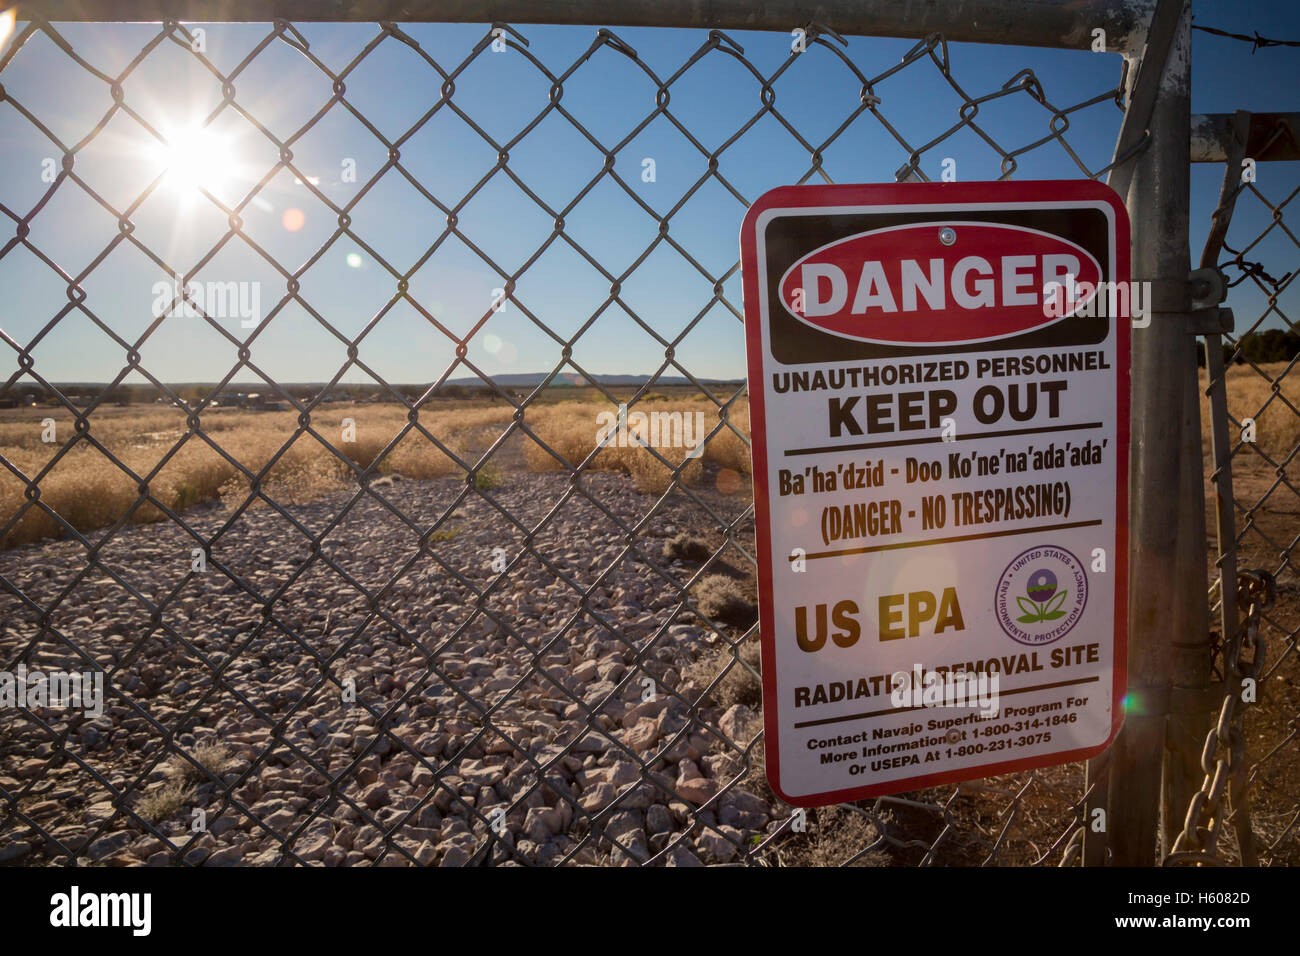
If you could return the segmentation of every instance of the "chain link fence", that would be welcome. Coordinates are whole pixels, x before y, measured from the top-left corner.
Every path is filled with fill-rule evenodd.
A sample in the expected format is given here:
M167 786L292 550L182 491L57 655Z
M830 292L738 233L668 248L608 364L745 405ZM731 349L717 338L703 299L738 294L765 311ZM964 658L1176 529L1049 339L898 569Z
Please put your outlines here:
M1300 267L1300 242L1285 218L1300 190L1293 166L1267 163L1271 159L1292 159L1298 143L1290 117L1238 115L1224 118L1228 142L1225 177L1201 264L1223 272L1236 322L1232 333L1205 337L1204 424L1207 465L1219 511L1210 601L1219 626L1214 633L1214 680L1224 688L1222 706L1207 735L1201 761L1206 780L1190 806L1170 862L1294 865L1299 862L1300 795L1295 788L1300 730L1296 639L1300 624L1294 599L1300 588L1293 557L1300 538L1300 492L1295 473L1300 447L1300 389L1294 371L1300 356L1294 320L1284 299Z
M39 688L0 719L0 861L8 863L345 865L1078 864L1089 803L1082 765L1057 767L803 813L778 802L764 782L745 386L692 372L689 336L721 314L741 341L736 260L716 266L700 248L719 237L733 248L738 220L690 220L691 200L717 187L745 206L761 192L744 173L758 126L802 158L779 182L831 181L829 156L851 139L897 157L896 179L937 179L946 158L992 162L1003 179L1046 154L1081 177L1106 175L1130 83L1128 60L1113 60L1115 85L1079 99L1027 68L986 89L958 83L946 39L936 33L892 58L813 23L773 40L791 47L774 70L722 30L679 35L681 67L660 73L620 34L602 28L562 71L550 68L525 29L493 24L453 63L440 61L404 25L352 25L369 37L354 58L333 66L291 22L275 21L233 68L220 69L190 26L166 20L116 72L104 72L59 23L24 22L0 61L0 102L57 161L37 203L0 209L14 228L0 259L53 277L66 296L30 336L2 333L13 359L0 396L41 391L49 407L0 414L0 668ZM209 122L231 111L253 126L278 157L236 204L202 190L226 225L196 262L178 261L134 225L160 180L122 201L108 197L86 167L113 124L129 120L161 139L139 108L133 74L161 51L179 52L218 96ZM180 293L238 243L252 249L285 290L249 332ZM388 136L352 101L363 64L398 45L413 54L432 81L416 124ZM106 89L112 104L87 133L72 140L11 81L25 49ZM331 111L346 111L387 158L340 203L294 156ZM285 262L246 226L261 190L290 174L336 227L301 259ZM307 288L310 269L342 240L358 246L396 291L365 322L342 323ZM507 137L460 103L473 64L501 54L521 59L547 103ZM212 332L208 348L233 356L228 372L207 395L186 394L150 363L150 341L181 306ZM86 288L127 246L179 281L165 311L131 333ZM584 186L561 203L511 165L544 121L562 121L599 156ZM299 309L346 354L322 387L294 389L259 359L259 344ZM688 143L699 174L673 203L651 204L619 165L653 121L666 122ZM41 345L69 325L106 335L125 363L109 386L85 401L40 367ZM362 228L368 197L396 178L409 185L443 222L410 265L384 254L381 237ZM496 159L468 188L444 192L411 160L422 127L453 113ZM417 272L454 242L471 250L498 286L483 312L458 322L420 292ZM530 303L526 280L552 246L574 254L610 289L575 322ZM545 380L522 385L477 364L471 352L506 305L545 337ZM377 329L408 308L455 354L416 387L385 377ZM564 95L612 53L648 82L620 111L640 119L619 137L571 107ZM725 132L692 130L676 97L695 72L725 58L753 103ZM540 247L510 260L489 252L503 223L475 221L473 201L506 179L553 225ZM70 194L109 215L118 231L78 269L48 251L41 214ZM824 136L810 137L782 82L807 57L829 66L858 100ZM655 255L672 251L705 287L692 315L664 322L625 293ZM241 82L261 57L286 52L291 68L278 81L322 104L304 123L279 126L241 106ZM643 333L645 380L614 387L578 358L603 317L617 312ZM1295 846L1295 801L1285 797L1285 772L1247 735L1257 828L1274 854ZM618 217L629 202L653 224L649 240L625 268L571 225L585 212ZM654 443L635 415L705 412L694 450ZM112 396L142 380L159 393L167 420L142 437ZM103 713L50 705L56 672L103 680ZM255 413L226 407L252 375L274 440L256 454L240 439ZM1295 620L1261 612L1259 634L1287 648L1262 676L1294 664ZM953 108L918 123L902 93L920 83L945 88ZM1240 533L1278 540L1278 592L1286 593L1293 533L1246 520ZM1102 159L1074 133L1084 118L1110 132ZM481 382L475 402L451 396L465 376ZM1294 442L1269 491L1296 492L1285 476ZM567 407L555 395L566 384L584 399ZM616 413L618 428L599 430L599 411ZM1295 718L1274 751L1295 745ZM47 419L61 437L36 445ZM1013 107L1014 127L990 114Z

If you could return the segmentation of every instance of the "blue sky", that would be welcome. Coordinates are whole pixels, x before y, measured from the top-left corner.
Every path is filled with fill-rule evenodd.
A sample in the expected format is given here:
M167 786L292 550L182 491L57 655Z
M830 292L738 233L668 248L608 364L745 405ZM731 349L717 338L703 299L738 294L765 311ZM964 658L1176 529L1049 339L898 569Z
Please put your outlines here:
M714 281L734 265L745 202L711 179L671 216L669 231L707 274L662 242L621 284L620 300L604 309L573 347L577 363L594 373L649 373L663 364L663 346L633 321L627 308L671 341L709 305ZM447 216L393 169L371 188L351 215L354 238L337 238L301 278L300 296L344 336L356 336L397 292L397 274L406 276L444 231ZM761 109L760 82L730 54L713 49L670 87L669 111L704 146L704 154L662 116L617 153L614 169L639 199L662 216L708 172L708 156ZM184 48L164 42L123 83L123 102L157 129L185 129L219 113L209 127L217 169L203 169L204 185L233 207L276 165L277 149L248 119L222 104L221 84ZM524 315L521 304L563 340L572 337L608 299L610 280L559 239L519 278L514 302L489 317L468 343L468 358L488 374L542 371L559 363L561 345ZM1300 49L1268 48L1251 55L1250 45L1198 33L1194 35L1194 111L1299 110ZM71 146L93 130L113 104L108 84L77 67L45 36L37 36L0 73L7 94ZM994 92L1024 68L1033 68L1052 104L1069 106L1115 87L1121 63L1113 54L953 44L951 73L972 97ZM383 135L394 141L437 102L443 78L409 47L390 35L346 78L346 99ZM561 104L607 149L622 140L655 109L655 84L635 62L608 46L598 50L565 81ZM519 50L483 53L457 77L453 103L500 144L512 139L547 106L550 82ZM287 139L332 99L331 80L297 50L277 39L234 79L235 101L258 124ZM340 207L351 201L387 160L385 146L337 102L292 146L295 166ZM245 235L292 272L316 255L338 228L334 212L282 170L243 212ZM457 338L480 324L503 280L468 244L450 236L411 275L408 294ZM446 106L401 147L401 165L432 195L451 208L496 164L495 149ZM553 218L499 171L459 213L459 230L509 274L519 269L552 235ZM509 168L555 211L564 208L603 169L604 155L565 118L553 111L510 152ZM135 235L169 265L190 272L227 233L227 216L191 188L169 181L131 214ZM566 216L565 233L613 276L621 276L656 238L659 224L606 176ZM821 144L858 105L860 84L833 54L814 45L775 84L775 107L811 144ZM397 303L361 342L360 358L391 383L433 382L454 362L456 342L407 302ZM75 171L118 210L131 205L162 167L143 126L121 112L77 154ZM32 220L30 240L68 273L78 276L118 235L116 219L68 180ZM253 362L280 381L326 381L346 360L346 346L293 302L272 319L252 346ZM82 281L88 309L131 342L148 327L161 268L123 242ZM809 152L769 115L720 155L718 171L745 200L808 174ZM879 83L882 115L913 145L922 145L957 121L961 100L927 59ZM163 381L214 381L236 362L235 348L201 320L170 316L141 348L142 364ZM29 343L67 301L66 282L28 251L18 246L0 258L0 326L18 342ZM125 364L124 351L75 309L33 349L37 371L48 380L111 381ZM0 204L25 217L47 193L41 162L61 154L10 102L0 103ZM907 154L872 115L864 112L825 152L824 169L837 182L891 181ZM736 315L716 302L677 347L678 362L700 377L743 377L743 332ZM98 69L115 76L159 33L156 25L66 25L59 32ZM1292 3L1213 4L1196 5L1197 23L1284 38L1300 37L1300 14ZM258 282L263 314L284 296L285 279L238 237L197 272L198 281ZM1023 92L983 104L977 120L1003 147L1016 148L1047 134L1050 114ZM618 29L617 33L661 79L676 72L708 37L705 31ZM1122 115L1111 101L1072 114L1068 140L1091 169L1108 162ZM298 26L313 55L337 73L381 32L374 24ZM585 54L596 34L593 28L523 26L531 54L558 76ZM486 25L410 25L402 28L448 73L457 68L487 31ZM999 157L965 129L924 155L924 172L938 179L943 158L953 157L961 180L995 178ZM206 25L206 56L227 75L269 34L267 25ZM851 38L845 54L869 78L896 65L914 41ZM1193 248L1198 255L1222 177L1221 166L1193 167ZM789 56L789 34L734 33L756 71L770 76ZM1054 142L1022 157L1016 178L1073 178L1079 169ZM1297 163L1260 167L1260 190L1283 199L1300 180ZM1300 255L1284 238L1266 242L1258 255L1275 275L1296 267ZM1230 241L1264 228L1268 210L1244 199ZM1264 309L1262 296L1242 290L1232 301L1240 326ZM723 293L739 309L739 276L730 276ZM250 334L234 317L222 325L238 337ZM1293 290L1282 301L1293 317L1300 313ZM643 181L644 160L654 160L655 181ZM355 162L356 182L343 181L348 160ZM18 367L11 353L0 379ZM345 381L366 381L354 368Z

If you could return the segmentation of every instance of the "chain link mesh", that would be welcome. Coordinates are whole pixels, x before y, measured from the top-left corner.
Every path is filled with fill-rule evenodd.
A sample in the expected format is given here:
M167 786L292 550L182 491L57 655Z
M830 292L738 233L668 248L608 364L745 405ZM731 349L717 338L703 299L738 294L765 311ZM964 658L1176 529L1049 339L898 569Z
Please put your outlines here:
M118 74L103 73L49 22L24 26L0 62L0 83L22 49L42 33L65 60L108 90L113 103L86 137L70 143L10 89L0 96L62 159L54 182L31 209L0 208L13 228L0 260L27 251L66 287L67 299L27 342L3 333L16 365L0 394L39 386L73 422L73 433L34 465L0 443L0 539L17 545L0 554L0 668L101 672L107 701L100 718L35 704L10 709L0 723L0 862L40 863L487 865L507 864L1073 864L1079 860L1085 799L1082 765L1057 767L802 813L778 802L765 785L752 588L754 560L745 388L695 376L679 356L685 339L715 306L742 318L725 288L740 266L711 270L675 225L699 189L713 183L747 205L753 198L727 178L746 161L736 143L763 118L773 119L808 160L785 181L830 180L824 155L851 127L869 124L874 143L903 157L897 179L926 179L940 148L965 133L993 151L1004 179L1032 152L1059 148L1079 176L1101 177L1066 136L1080 110L1108 108L1117 130L1126 83L1065 107L1028 68L984 93L958 85L943 36L930 36L883 70L824 27L806 26L807 46L766 76L731 36L710 31L675 72L661 76L618 34L602 28L566 70L552 73L516 29L494 25L455 66L444 67L403 28L387 21L345 67L333 71L294 25L279 20L229 73L195 50L190 28L167 21ZM94 188L82 157L111 122L125 117L158 135L134 106L130 76L159 49L178 47L221 93L216 113L237 112L280 156L237 206L203 194L227 221L221 239L189 269L143 241L132 219L159 183L120 206ZM200 319L238 359L208 397L186 397L142 359L161 317L135 337L100 315L84 283L122 245L188 283L228 245L243 242L280 276L286 290L247 338L199 307ZM460 334L410 288L413 274L454 237L499 277L503 297L551 341L547 381L521 391L477 366L467 353L493 309ZM609 408L647 406L666 375L682 376L710 411L702 457L684 458L640 442L630 476L601 464L611 441L566 443L544 427L548 385L583 380ZM497 41L531 65L550 102L513 138L495 137L457 102L457 81ZM391 43L409 47L439 79L427 111L402 135L389 139L348 98L359 65ZM301 278L334 243L346 237L388 273L398 292L353 336L336 327L302 289ZM389 157L347 204L336 204L294 161L294 147L331 110L347 111ZM338 227L299 267L278 260L245 230L244 214L261 189L285 171L298 179ZM604 143L563 101L565 86L606 46L634 63L654 87L627 137ZM511 167L510 155L547 116L560 116L604 157L603 166L566 205L548 202ZM756 107L716 149L706 147L669 105L674 89L703 59L723 57L744 68ZM400 177L437 209L447 225L409 270L387 260L354 217L384 177ZM494 167L460 197L436 194L407 165L406 145L439 112L456 114L498 158ZM667 212L656 212L614 167L639 132L662 117L697 150L704 172ZM259 340L289 305L303 309L347 351L325 387L306 397L257 363ZM570 337L518 291L520 281L552 243L567 247L604 278L611 292ZM34 358L42 341L73 318L93 324L126 359L119 376L89 405L62 391ZM413 308L456 349L456 359L416 390L386 381L364 341L398 304ZM497 262L468 222L466 207L496 178L508 178L555 226L543 246L519 262ZM658 223L658 235L625 271L607 264L565 225L599 184L611 184ZM661 247L679 254L714 291L677 336L621 299L620 288ZM782 77L802 55L835 59L860 102L823 141L806 138L776 94ZM654 375L624 395L579 364L574 346L615 305L655 343ZM320 92L321 110L296 129L275 129L241 106L236 89L250 64L277 46L297 56L286 86ZM143 377L179 417L148 468L133 464L98 428L113 415L112 389ZM216 402L249 373L290 410L276 450L253 465L231 452ZM69 192L90 200L117 223L118 234L79 271L55 260L38 239L42 209ZM406 419L361 458L326 429L348 372L362 372ZM961 103L926 139L905 135L882 89L901 72L937 75ZM52 495L51 485L89 456L125 478L130 493L104 514ZM457 374L479 378L497 412L471 442L452 435L441 396ZM349 487L319 500L298 500L277 476L305 446L329 460ZM224 507L197 502L166 482L169 465L197 449L228 479ZM391 465L408 441L442 456L449 480L394 482ZM1002 144L980 114L1001 100L1023 111L1022 139ZM500 475L519 450L538 473ZM701 554L680 551L684 531L707 543ZM23 545L22 531L38 522L45 540ZM712 224L733 241L738 220Z
M1296 641L1300 625L1295 598L1300 589L1295 560L1300 539L1300 485L1295 478L1300 449L1300 387L1297 376L1297 327L1282 298L1293 286L1300 257L1300 240L1285 218L1300 190L1289 164L1269 164L1239 178L1235 156L1215 217L1225 229L1208 253L1226 277L1236 332L1206 339L1211 349L1222 348L1221 375L1202 375L1206 396L1219 396L1227 406L1225 420L1212 423L1227 435L1227 460L1209 461L1213 481L1230 476L1232 499L1220 504L1234 519L1233 539L1217 541L1217 570L1213 571L1210 598L1213 610L1222 615L1225 581L1233 580L1237 598L1227 617L1243 616L1237 630L1218 629L1214 649L1214 678L1224 682L1225 704L1209 731L1202 763L1207 776L1202 793L1194 797L1172 863L1300 864L1300 794L1294 785L1300 762L1300 706ZM1281 122L1263 142L1262 153L1291 131ZM1241 565L1259 569L1233 575ZM1213 413L1207 405L1206 429Z

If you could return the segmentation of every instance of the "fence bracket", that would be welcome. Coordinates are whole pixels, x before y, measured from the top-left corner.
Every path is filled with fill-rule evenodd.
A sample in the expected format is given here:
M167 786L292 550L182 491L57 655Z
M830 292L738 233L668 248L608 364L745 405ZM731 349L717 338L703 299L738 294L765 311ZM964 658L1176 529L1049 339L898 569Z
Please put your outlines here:
M1142 281L1150 286L1150 294L1147 306L1148 312L1183 315L1187 317L1187 332L1195 336L1216 335L1233 331L1234 319L1231 309L1217 307L1227 298L1227 278L1215 267L1195 269L1185 278L1158 278Z
M1209 310L1225 300L1227 292L1227 280L1217 267L1195 269L1186 278L1156 278L1140 281L1150 285L1151 292L1149 305L1153 312L1173 313Z
M1194 270L1189 275L1189 291L1192 311L1208 310L1220 304L1226 299L1228 286L1226 278L1218 268L1208 267Z
M1211 308L1191 312L1188 316L1188 333L1194 336L1219 335L1233 332L1235 327L1235 319L1231 308Z

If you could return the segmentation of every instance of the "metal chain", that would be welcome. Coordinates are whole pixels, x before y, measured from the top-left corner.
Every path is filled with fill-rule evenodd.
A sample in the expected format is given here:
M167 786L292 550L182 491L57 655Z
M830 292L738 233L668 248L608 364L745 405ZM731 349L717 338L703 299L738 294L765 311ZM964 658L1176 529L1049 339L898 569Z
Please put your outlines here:
M1238 602L1247 605L1245 621L1235 636L1225 643L1223 650L1225 692L1216 722L1207 734L1202 753L1202 768L1206 775L1201 790L1194 795L1188 807L1183 829L1164 861L1165 866L1206 864L1223 865L1217 849L1222 824L1227 815L1223 800L1231 787L1234 809L1242 809L1236 801L1244 799L1247 763L1242 725L1244 710L1238 708L1247 680L1257 683L1266 657L1265 641L1260 632L1262 613L1274 605L1277 595L1276 580L1265 570L1247 570L1238 574Z

